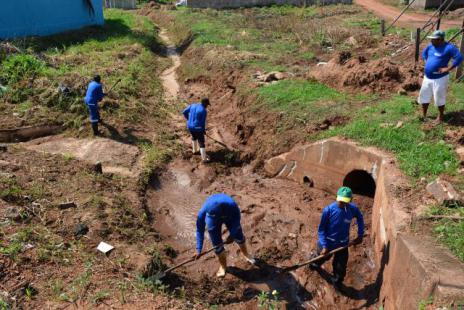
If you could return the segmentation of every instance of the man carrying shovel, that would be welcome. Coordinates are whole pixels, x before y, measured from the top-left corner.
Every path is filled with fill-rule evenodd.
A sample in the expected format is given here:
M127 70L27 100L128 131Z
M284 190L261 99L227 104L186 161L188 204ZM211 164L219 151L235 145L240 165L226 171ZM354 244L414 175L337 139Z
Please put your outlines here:
M353 244L361 244L364 233L364 222L362 214L356 205L351 202L353 194L351 189L347 187L341 187L337 193L337 201L324 208L318 230L318 234L317 255L315 252L313 256L323 255L335 249L342 247L347 247L334 254L333 263L332 261L333 271L332 282L336 289L340 289L342 283L345 277L349 253L348 251L350 226L353 218L357 219L358 235ZM309 266L314 269L319 268L323 263L329 260L332 256L327 256Z
M192 137L192 150L194 155L199 151L203 162L208 162L209 159L206 153L205 144L206 124L207 112L207 108L210 104L209 99L204 97L199 104L190 104L187 108L183 110L183 114L187 122L187 127Z
M205 226L207 226L208 232L220 264L219 269L217 273L217 277L225 277L227 266L227 258L222 237L222 226L224 223L229 232L229 236L227 242L233 240L239 245L243 257L251 264L256 264L256 261L248 252L240 221L240 210L236 202L229 196L223 193L210 195L204 203L198 214L196 225L197 226L196 237L197 244L196 247L197 253L194 257L198 258L201 254L203 247Z

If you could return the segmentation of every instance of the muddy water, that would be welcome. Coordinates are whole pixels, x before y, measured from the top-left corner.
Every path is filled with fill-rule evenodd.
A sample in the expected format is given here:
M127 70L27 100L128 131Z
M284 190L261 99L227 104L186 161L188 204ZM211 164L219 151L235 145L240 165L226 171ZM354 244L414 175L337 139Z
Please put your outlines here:
M167 56L172 60L173 64L171 67L162 72L161 77L162 83L165 90L166 99L171 100L176 99L179 93L179 85L176 78L176 71L181 65L180 57L175 47L167 35L165 30L160 31L160 37L167 45Z
M211 303L222 303L242 309L256 306L256 297L259 292L277 290L281 298L290 308L333 307L340 308L339 304L343 303L350 307L373 303L376 292L374 287L376 275L376 269L368 236L363 245L351 250L348 275L345 282L348 288L349 296L337 294L327 282L328 276L331 271L331 263L326 264L325 271L321 274L304 268L288 274L279 274L281 267L288 266L306 260L317 239L317 230L322 208L333 201L333 195L284 180L263 178L244 169L238 168L229 171L229 175L220 175L219 163L206 166L196 163L195 157L189 160L177 160L171 163L167 171L162 174L148 194L149 204L155 214L155 225L162 234L165 242L174 247L181 254L171 264L187 258L194 253L195 243L195 221L197 213L207 195L218 192L225 192L233 196L241 208L244 231L253 253L261 262L259 268L249 265L240 257L237 245L233 244L227 247L229 263L229 273L223 281L214 279L217 263L214 255L209 255L199 263L187 266L177 273L184 279L183 285L192 291L192 297L201 298ZM360 196L355 199L365 215L369 235L372 199ZM205 248L209 248L210 244L206 235ZM353 236L356 236L356 225L353 225Z

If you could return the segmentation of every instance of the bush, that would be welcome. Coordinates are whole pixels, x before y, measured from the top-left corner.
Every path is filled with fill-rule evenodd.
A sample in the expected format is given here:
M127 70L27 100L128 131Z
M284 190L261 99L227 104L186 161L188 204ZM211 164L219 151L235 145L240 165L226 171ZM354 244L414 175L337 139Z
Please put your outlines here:
M18 82L27 77L41 74L44 68L44 64L42 61L31 55L20 54L18 55L12 55L7 57L2 63L2 69L0 72L0 80L5 84L13 84Z

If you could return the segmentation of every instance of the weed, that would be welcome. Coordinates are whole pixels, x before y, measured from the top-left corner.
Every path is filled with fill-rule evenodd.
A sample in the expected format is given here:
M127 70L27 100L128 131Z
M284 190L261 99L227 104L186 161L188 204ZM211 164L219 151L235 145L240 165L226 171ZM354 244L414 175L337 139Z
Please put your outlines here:
M65 153L62 155L65 162L66 163L68 163L74 159L74 155L70 153Z
M92 268L92 262L85 262L85 268L84 272L77 277L72 281L70 290L66 292L61 293L59 297L62 300L70 302L74 302L85 297L85 294L91 282L91 278L93 273Z
M16 83L20 81L25 78L38 76L43 72L44 68L44 63L33 55L21 54L17 54L8 56L2 63L2 69L0 73L0 79L3 83L8 85Z
M149 181L153 173L159 166L162 163L167 159L167 153L162 149L158 147L148 143L141 143L140 146L143 152L144 160L143 166L142 181L141 179L142 184L148 184Z
M419 310L426 310L428 306L433 304L433 296L428 297L427 299L423 300L420 301L418 307Z
M62 281L59 279L55 279L50 282L49 287L51 290L56 299L60 299L61 294L62 294L64 289L64 285Z
M91 298L92 303L97 304L101 303L103 300L110 296L110 293L106 290L101 290L94 294Z
M5 301L1 296L0 298L0 310L7 310L11 309L10 306L7 301Z
M275 310L279 309L279 305L278 302L279 298L279 294L278 291L274 290L271 292L273 293L269 292L261 291L259 295L257 296L258 300L258 306L259 308L263 308L269 310Z

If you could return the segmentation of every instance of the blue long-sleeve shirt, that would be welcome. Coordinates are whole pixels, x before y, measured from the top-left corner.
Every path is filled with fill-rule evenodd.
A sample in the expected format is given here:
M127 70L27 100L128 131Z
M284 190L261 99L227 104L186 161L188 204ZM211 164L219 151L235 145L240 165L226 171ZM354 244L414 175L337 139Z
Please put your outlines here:
M362 237L364 234L364 222L362 214L356 205L352 203L346 204L345 208L340 208L337 202L335 202L324 208L321 218L321 221L318 230L318 234L319 238L318 243L322 248L326 248L330 251L336 248L348 245L349 241L349 235L351 222L353 218L357 218L358 236Z
M433 44L429 44L422 52L422 57L425 62L425 76L430 79L438 79L447 75L449 73L438 73L438 69L448 67L449 61L453 58L452 66L457 67L463 60L463 56L460 52L458 48L450 43L446 42L436 48Z
M204 203L198 214L196 225L197 226L196 237L197 244L196 245L197 252L200 253L203 247L205 226L207 226L209 231L215 231L221 233L220 227L223 223L228 222L240 221L240 210L236 202L229 196L220 192L219 194L214 194L208 197Z
M206 126L207 111L205 107L201 104L192 104L187 107L187 108L183 110L183 114L187 121L187 127L190 131L195 132L205 132Z
M104 95L102 88L102 84L94 81L92 81L88 86L87 93L86 91L85 103L88 105L96 105L103 99Z

